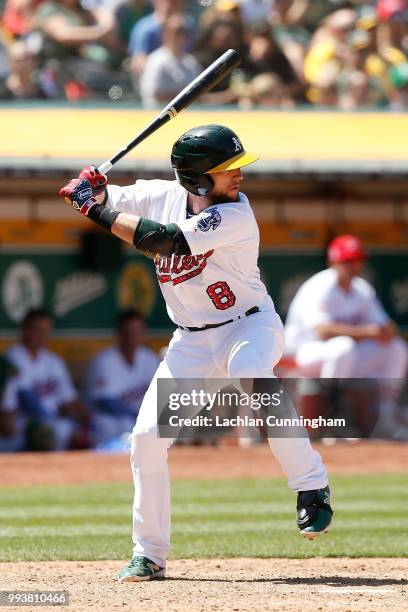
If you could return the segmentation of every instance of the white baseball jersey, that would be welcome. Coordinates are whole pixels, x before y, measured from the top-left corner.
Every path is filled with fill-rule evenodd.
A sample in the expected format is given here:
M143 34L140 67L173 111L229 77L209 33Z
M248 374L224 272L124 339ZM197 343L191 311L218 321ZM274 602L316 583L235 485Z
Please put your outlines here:
M71 377L63 360L57 355L45 349L40 350L35 359L22 344L16 344L7 351L6 356L18 372L18 376L11 386L6 389L4 404L5 410L14 410L18 407L17 391L22 390L32 390L52 417L57 415L59 406L74 400L77 396Z
M87 375L86 386L87 397L93 401L105 398L112 398L119 399L137 414L146 391L158 367L159 359L156 353L146 347L140 347L135 350L133 363L129 364L124 358L120 350L116 347L110 347L99 353L90 364Z
M212 205L197 215L187 218L187 191L176 181L150 180L138 180L135 184L127 187L109 186L107 205L118 211L138 215L164 224L175 223L180 227L191 250L191 255L166 257L155 260L157 275L170 318L176 325L201 327L206 324L216 324L241 315L254 306L261 306L268 297L266 289L261 280L257 263L259 246L259 230L247 197L241 192L238 201Z
M300 287L291 304L288 313L285 328L286 352L294 355L301 344L321 339L314 330L317 325L334 322L353 325L376 324L384 324L389 318L376 296L375 290L367 281L360 277L353 277L349 291L343 290L338 283L335 269L329 268L316 274L310 278Z

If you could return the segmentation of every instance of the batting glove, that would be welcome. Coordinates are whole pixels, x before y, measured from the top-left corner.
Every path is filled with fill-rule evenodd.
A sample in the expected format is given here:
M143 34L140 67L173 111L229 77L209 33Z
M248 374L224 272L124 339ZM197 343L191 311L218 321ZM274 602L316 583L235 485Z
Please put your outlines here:
M108 180L106 175L100 174L95 166L89 165L83 168L80 173L78 177L80 179L84 179L88 180L92 187L93 196L96 196L104 194L106 190L108 184Z
M89 180L77 178L72 180L59 191L59 195L64 198L67 203L72 204L74 208L84 215L87 216L93 207L98 204L97 200L93 196L93 192L92 185Z

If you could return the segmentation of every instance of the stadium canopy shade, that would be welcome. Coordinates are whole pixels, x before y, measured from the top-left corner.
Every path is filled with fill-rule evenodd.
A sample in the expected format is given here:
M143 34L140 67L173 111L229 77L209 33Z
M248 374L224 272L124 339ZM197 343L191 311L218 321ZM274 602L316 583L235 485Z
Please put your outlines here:
M408 139L408 114L390 113L347 113L323 111L247 111L202 108L186 111L153 135L118 164L117 170L135 173L157 172L166 173L170 172L169 156L172 144L179 135L193 126L208 123L226 124L239 134L247 150L260 155L261 161L248 168L248 174L262 175L266 178L281 175L350 175L367 176L378 175L405 176L408 158L406 143ZM42 174L74 170L86 163L100 163L111 156L125 144L156 115L157 111L136 110L129 108L90 107L20 106L2 105L0 109L0 175L26 172Z

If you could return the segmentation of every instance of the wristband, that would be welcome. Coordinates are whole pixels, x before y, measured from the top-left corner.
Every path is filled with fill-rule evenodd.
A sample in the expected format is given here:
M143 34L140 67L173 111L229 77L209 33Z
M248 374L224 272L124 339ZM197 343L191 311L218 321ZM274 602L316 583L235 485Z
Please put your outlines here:
M97 204L92 207L87 214L88 219L89 218L102 227L106 230L111 231L111 228L114 222L120 213L119 212L106 207L102 205Z

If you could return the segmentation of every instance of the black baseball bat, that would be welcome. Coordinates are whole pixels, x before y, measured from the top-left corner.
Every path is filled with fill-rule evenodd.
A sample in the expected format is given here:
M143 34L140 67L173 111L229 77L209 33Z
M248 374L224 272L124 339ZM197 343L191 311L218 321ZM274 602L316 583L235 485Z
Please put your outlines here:
M236 67L240 64L241 60L239 53L233 49L229 49L207 68L186 87L162 110L160 114L156 117L123 148L119 151L110 159L101 164L98 169L101 174L105 174L121 159L139 144L173 118L181 111L189 106L199 97L204 93L212 88L223 79Z

